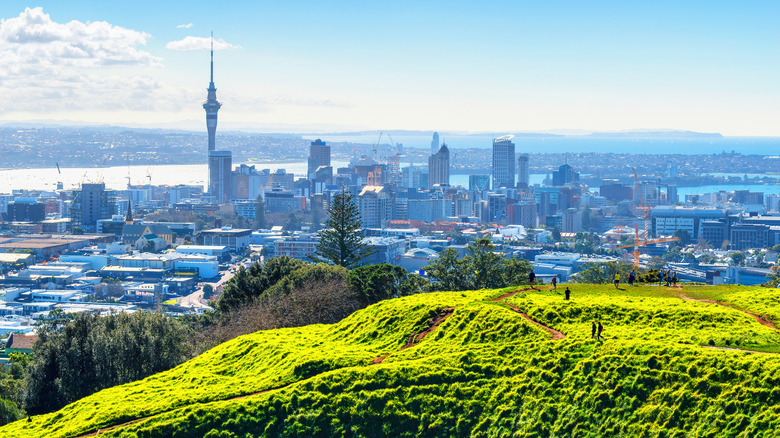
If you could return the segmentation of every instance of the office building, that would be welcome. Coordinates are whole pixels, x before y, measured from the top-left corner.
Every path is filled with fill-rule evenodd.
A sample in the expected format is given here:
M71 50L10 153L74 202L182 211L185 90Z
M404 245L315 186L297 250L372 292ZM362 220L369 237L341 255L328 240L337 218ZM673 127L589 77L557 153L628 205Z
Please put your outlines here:
M36 199L18 199L7 204L7 212L8 220L12 222L40 222L44 220L46 215L45 209L46 205L42 203L38 203Z
M81 190L74 191L70 210L74 225L80 226L84 231L91 232L95 231L98 219L108 219L112 217L116 210L116 205L114 199L114 192L105 190L105 183L93 184L86 183L81 185Z
M428 187L431 188L437 185L449 185L450 169L450 154L446 144L443 144L440 149L429 157L429 166Z
M315 179L317 169L323 166L327 167L331 166L331 149L326 143L320 139L311 142L308 160L308 169L307 176L309 180Z
M618 182L618 180L610 179L604 179L599 189L599 194L611 202L616 204L621 201L626 200L632 200L634 191L632 187Z
M215 197L216 202L221 204L230 202L232 191L232 153L229 151L215 151L209 151L209 194Z
M563 164L565 165L561 165L557 171L553 171L552 176L552 185L557 187L558 186L563 186L567 184L579 181L579 172L576 172L573 167L567 164Z
M517 184L519 188L528 188L530 184L529 161L529 154L523 153L518 155L517 165L518 169L518 179Z
M509 135L498 138L493 141L492 164L492 172L493 190L503 187L515 187L515 145L512 141L513 135Z
M236 166L231 176L231 199L241 199L254 201L260 193L260 188L267 184L269 176L267 173L258 173L254 165L248 166L242 163L240 166Z
M434 132L433 135L431 143L431 154L436 154L439 149L440 141L438 132Z
M362 226L365 228L381 228L389 220L393 219L394 209L395 205L393 197L389 189L384 186L365 186L357 198L359 211L360 213Z

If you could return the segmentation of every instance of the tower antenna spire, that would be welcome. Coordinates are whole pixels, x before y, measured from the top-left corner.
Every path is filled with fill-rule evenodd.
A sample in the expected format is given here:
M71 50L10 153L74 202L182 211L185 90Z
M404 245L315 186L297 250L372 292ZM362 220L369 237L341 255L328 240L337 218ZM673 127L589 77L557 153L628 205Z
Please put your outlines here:
M213 46L213 30L211 33L211 81L209 82L213 83L214 82L213 77L213 55L214 51Z

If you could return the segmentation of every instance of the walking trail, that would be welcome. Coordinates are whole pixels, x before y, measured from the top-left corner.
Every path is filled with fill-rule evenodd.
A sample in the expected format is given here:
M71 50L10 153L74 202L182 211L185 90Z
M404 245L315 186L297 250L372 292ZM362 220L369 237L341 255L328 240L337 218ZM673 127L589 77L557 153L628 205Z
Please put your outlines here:
M680 293L678 296L683 300L713 304L739 311L755 319L758 323L774 330L779 331L775 324L768 319L765 315L758 315L735 307L726 303L714 300L706 299L696 299ZM736 348L712 346L702 346L705 348L718 350L733 351L757 354L776 354L778 353L756 351L752 350L747 350ZM680 285L675 288L681 289Z
M424 330L418 333L414 333L410 334L405 344L396 351L401 351L416 345L425 337L436 329L447 318L452 315L455 309L454 307L442 308L436 316L428 320L428 327ZM171 411L163 411L145 417L134 419L130 421L100 429L86 434L80 435L75 438L82 438L95 437L101 434L118 428L132 425L146 420L153 417L164 414ZM253 393L237 396L215 401L226 401L237 400L267 393L273 391L280 390L293 384L292 383ZM374 359L372 364L378 364L393 353L389 353L378 358Z
M545 330L552 336L552 340L560 340L566 338L566 335L561 332L536 321L531 318L518 307L510 303L504 302L505 299L520 293L532 290L541 290L534 288L526 288L524 289L518 289L493 299L494 302L502 302L508 306L522 317L533 324Z

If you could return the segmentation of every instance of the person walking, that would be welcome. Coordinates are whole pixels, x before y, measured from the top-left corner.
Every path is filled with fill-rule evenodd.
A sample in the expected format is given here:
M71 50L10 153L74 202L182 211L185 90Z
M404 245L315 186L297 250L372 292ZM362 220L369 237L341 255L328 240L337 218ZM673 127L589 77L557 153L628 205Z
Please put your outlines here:
M535 273L532 269L529 274L529 282L532 289L534 288Z
M620 282L620 274L618 273L616 273L614 277L614 285L615 289L618 289L618 286Z
M666 275L666 285L667 287L671 286L672 275L671 270L672 269L668 269Z
M664 276L664 272L661 268L659 271L659 286L662 286L663 284Z
M629 273L628 278L628 282L629 286L633 286L635 279L635 273L632 269Z
M565 300L569 300L570 298L570 292L571 294L569 287L566 287L565 291L564 292L565 296Z
M596 339L599 340L603 340L602 334L603 330L603 327L601 321L599 321L598 324L597 334Z
M556 290L557 292L557 285L558 281L557 279L557 275L554 275L551 281L552 287L553 285L553 290Z
M596 322L594 321L592 321L592 332L591 337L594 338L596 337L597 327Z
M672 282L675 287L677 286L678 278L676 270L673 274Z

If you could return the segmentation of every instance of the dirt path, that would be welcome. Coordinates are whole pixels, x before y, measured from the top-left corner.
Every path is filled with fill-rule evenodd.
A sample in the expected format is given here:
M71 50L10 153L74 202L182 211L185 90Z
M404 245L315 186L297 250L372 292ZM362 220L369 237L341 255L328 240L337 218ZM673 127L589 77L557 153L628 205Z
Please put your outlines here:
M437 315L428 321L428 327L424 330L418 333L412 333L409 337L406 344L396 351L400 351L417 345L426 336L432 332L447 318L453 314L455 308L451 307L441 309ZM119 428L129 426L166 413L171 411L163 411L145 417L139 418L123 423L99 429L96 431L80 435L74 438L81 438L96 437L103 433ZM292 385L292 383L285 385L257 392L213 401L229 401L242 399L282 389ZM373 364L379 364L392 353L374 359ZM185 407L181 406L172 410L174 410Z
M745 314L750 316L756 320L760 324L773 329L778 330L774 323L771 322L767 317L763 315L759 315L740 309L734 307L728 304L714 300L704 299L697 299L689 297L681 293L678 297L684 300L714 304L732 309L737 310Z
M552 328L542 324L534 320L516 306L512 304L504 302L508 306L526 320L550 333L552 340L560 340L566 338L566 335ZM542 290L535 288L526 288L524 289L518 289L512 292L510 292L499 297L492 299L493 302L501 302L505 299L520 293L532 290ZM551 289L550 287L545 289Z
M768 352L764 352L751 350L747 350L735 348L726 347L710 346L703 346L703 348L718 350L732 351L749 353L756 354L764 354L775 355L779 353Z
M168 411L163 411L147 416L131 420L127 422L106 427L93 432L77 436L76 438L81 438L96 437L103 433L122 427L126 427L169 412L192 405L186 405L184 406L180 406ZM283 389L293 384L293 383L253 393L236 396L220 400L214 400L206 403L237 400L246 398L267 393L269 392Z
M414 346L420 342L426 336L436 329L447 318L453 314L455 308L451 307L441 309L437 315L428 321L428 328L419 333L412 333L408 338L406 344L397 350L398 352ZM372 364L379 364L393 353L389 353L373 360Z

